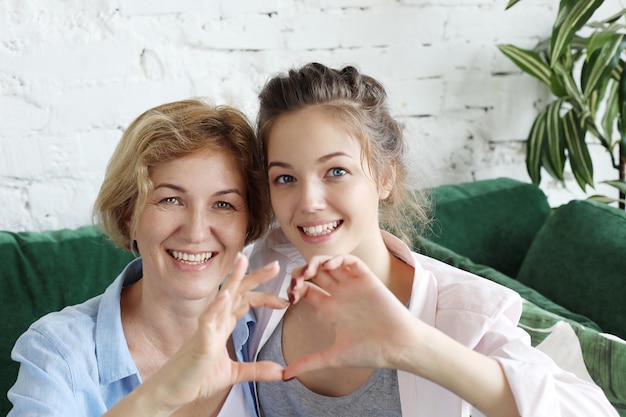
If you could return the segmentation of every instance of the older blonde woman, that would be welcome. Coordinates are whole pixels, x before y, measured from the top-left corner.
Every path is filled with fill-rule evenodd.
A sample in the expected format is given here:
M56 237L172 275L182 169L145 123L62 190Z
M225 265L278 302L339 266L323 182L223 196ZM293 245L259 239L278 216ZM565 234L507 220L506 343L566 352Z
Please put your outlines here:
M14 406L8 416L164 416L172 414L190 416L256 415L248 379L278 380L282 378L282 367L272 363L241 363L246 359L243 347L248 337L251 317L246 314L251 306L285 307L287 303L275 296L250 291L277 274L278 266L272 264L244 278L248 260L240 253L245 244L259 237L268 225L270 212L262 165L253 130L241 112L229 107L217 107L198 100L186 100L162 105L144 112L125 131L110 161L94 210L95 220L117 245L137 253L139 257L128 265L103 294L85 302L45 316L20 337L13 351L13 358L21 363L18 378L8 395Z

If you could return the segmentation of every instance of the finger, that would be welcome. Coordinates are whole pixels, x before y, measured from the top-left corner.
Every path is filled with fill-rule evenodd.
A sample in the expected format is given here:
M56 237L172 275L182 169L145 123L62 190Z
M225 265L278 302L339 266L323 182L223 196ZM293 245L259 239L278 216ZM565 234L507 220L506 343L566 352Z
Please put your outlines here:
M302 294L304 291L304 278L292 278L290 283L290 287L287 289L287 293L289 300L291 304L295 304L302 298Z
M234 383L253 381L279 381L283 379L283 374L284 368L275 362L269 361L259 361L255 362L233 362L236 369L235 375L236 375Z
M302 277L292 277L290 284L289 290L296 291L301 291L303 288L305 281L306 280Z
M326 290L327 291L332 293L331 289L339 282L334 275L337 271L333 270L325 271L327 270L318 270L317 274L309 281L314 283L318 286Z
M339 258L341 259L336 259L341 262L341 266L350 271L355 275L365 273L370 271L363 261L363 260L356 256L352 255L346 255ZM329 266L331 264L326 264Z
M296 267L292 272L292 277L301 277L305 279L309 279L316 275L318 270L321 266L326 261L331 257L328 256L314 256L307 264L300 266Z
M261 284L266 282L270 280L276 276L280 270L279 262L274 261L257 270L248 274L243 281L241 285L241 291L244 292L251 291L257 288Z
M323 266L323 270L330 274L339 283L340 281L357 277L365 277L376 278L363 261L358 257L350 255L341 256L335 257L327 262ZM376 282L380 282L377 278Z
M290 288L287 293L291 295L290 300L292 304L297 304L301 299L305 299L306 301L310 303L317 308L322 304L326 297L331 295L326 291L313 283L307 281L303 281L302 285L292 289Z
M229 289L225 288L220 291L213 301L210 302L208 306L205 310L200 317L203 318L210 319L217 316L222 315L225 310L227 310L227 306L232 302L231 294Z
M236 255L233 268L228 278L225 283L222 287L224 289L228 289L234 293L239 286L245 275L248 265L248 258L240 252Z
M324 270L330 270L337 269L342 267L346 265L347 260L346 256L342 255L338 255L328 259L321 265L321 269Z
M294 378L303 373L312 371L325 369L333 367L327 358L329 356L328 351L324 351L300 357L287 366L284 370L283 375L283 379L286 381Z
M250 292L248 298L249 306L253 308L264 307L269 307L275 309L279 309L286 308L290 305L288 301L275 295L270 293L258 292Z
M219 333L221 330L227 336L231 333L234 328L236 320L228 320L231 310L232 298L229 289L223 289L218 295L208 306L198 319L200 328L211 333Z

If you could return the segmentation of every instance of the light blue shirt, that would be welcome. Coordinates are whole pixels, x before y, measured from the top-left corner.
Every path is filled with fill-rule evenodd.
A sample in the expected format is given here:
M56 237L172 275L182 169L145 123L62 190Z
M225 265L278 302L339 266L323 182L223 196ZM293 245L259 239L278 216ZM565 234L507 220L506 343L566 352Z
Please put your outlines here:
M17 341L12 352L12 359L20 363L17 381L7 394L14 407L6 417L16 417L20 416L99 417L141 383L140 375L129 351L121 323L120 299L122 288L138 281L142 276L141 258L130 263L104 293L76 306L66 307L61 311L48 314L34 323ZM232 336L238 361L248 360L244 346L255 323L251 314L238 322ZM249 384L245 383L242 387L252 415L256 415L255 407Z

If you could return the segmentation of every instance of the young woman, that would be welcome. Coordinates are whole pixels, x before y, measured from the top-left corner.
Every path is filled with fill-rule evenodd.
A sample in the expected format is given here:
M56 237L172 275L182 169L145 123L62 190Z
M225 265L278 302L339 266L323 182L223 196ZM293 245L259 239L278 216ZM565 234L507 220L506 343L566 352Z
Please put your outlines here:
M265 416L412 416L444 417L477 415L473 407L488 416L560 416L617 415L600 389L560 369L548 357L530 346L528 335L516 326L521 313L522 301L517 293L484 279L413 252L396 236L411 228L412 221L428 219L422 206L410 211L414 197L407 194L402 131L387 111L384 86L350 66L337 70L313 63L271 79L262 90L257 132L265 154L272 206L280 226L254 245L250 257L252 267L277 259L281 265L281 276L262 287L281 296L289 295L293 305L287 310L258 309L258 326L251 344L253 358L271 360L286 366L285 383L257 383L260 412Z
M117 245L140 254L102 294L84 303L47 315L35 323L17 340L12 357L21 364L18 379L7 395L14 405L8 416L82 416L256 416L248 380L281 380L283 369L274 363L243 363L251 318L244 316L251 306L285 307L288 303L273 295L251 292L258 284L271 278L279 271L277 265L271 264L243 279L248 262L240 253L244 245L260 236L268 224L269 203L262 175L262 163L252 128L240 112L230 107L217 107L198 100L186 100L158 106L140 115L125 132L110 161L94 209L96 221Z

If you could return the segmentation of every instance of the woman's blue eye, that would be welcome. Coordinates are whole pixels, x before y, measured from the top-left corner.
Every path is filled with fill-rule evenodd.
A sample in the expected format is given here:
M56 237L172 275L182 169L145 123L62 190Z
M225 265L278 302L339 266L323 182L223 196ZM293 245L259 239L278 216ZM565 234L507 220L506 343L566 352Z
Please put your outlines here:
M229 209L233 207L233 205L225 201L220 201L216 203L216 207L220 209Z
M293 176L284 174L286 175L279 175L275 180L276 183L283 184L293 182L295 181L295 178Z
M328 175L333 177L338 176L342 176L346 174L347 172L345 169L341 168L331 168L328 173Z
M178 198L176 197L169 197L165 198L161 201L167 204L178 204L180 203Z

